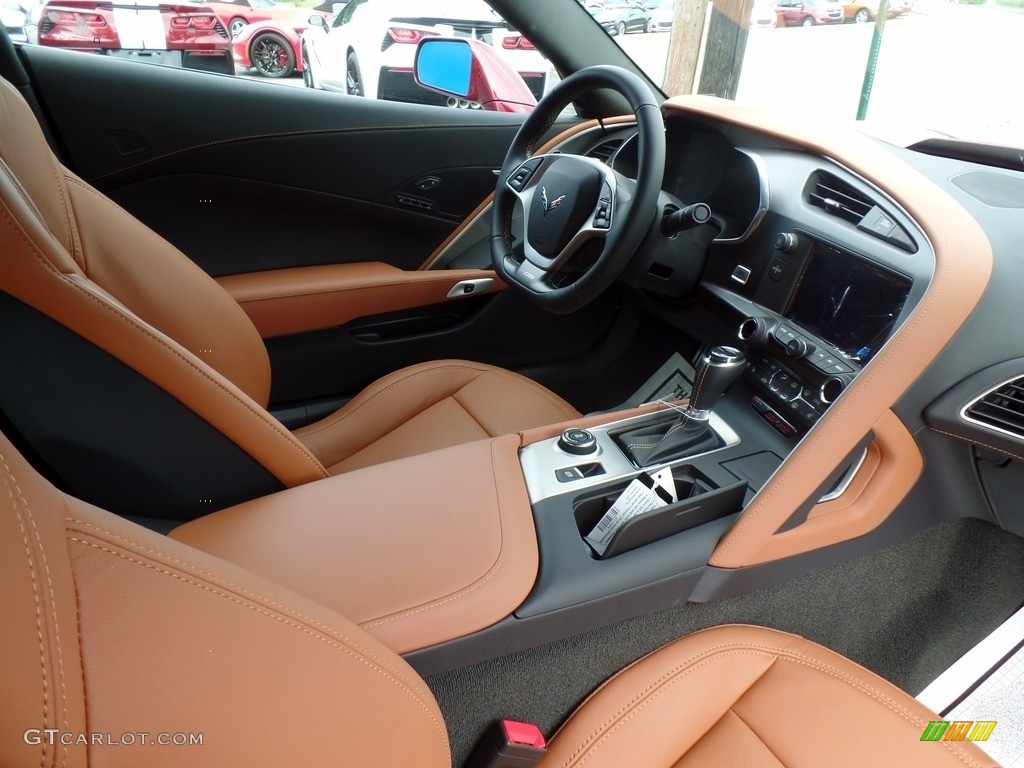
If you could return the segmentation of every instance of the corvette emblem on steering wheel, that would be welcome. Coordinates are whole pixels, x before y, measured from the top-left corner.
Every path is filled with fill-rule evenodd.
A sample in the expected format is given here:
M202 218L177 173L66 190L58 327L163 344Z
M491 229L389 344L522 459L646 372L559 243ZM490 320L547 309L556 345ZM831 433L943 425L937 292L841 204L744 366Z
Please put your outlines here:
M557 198L556 198L549 203L545 187L542 186L541 191L541 199L543 210L543 215L546 216L560 206L565 199L566 196L564 194Z

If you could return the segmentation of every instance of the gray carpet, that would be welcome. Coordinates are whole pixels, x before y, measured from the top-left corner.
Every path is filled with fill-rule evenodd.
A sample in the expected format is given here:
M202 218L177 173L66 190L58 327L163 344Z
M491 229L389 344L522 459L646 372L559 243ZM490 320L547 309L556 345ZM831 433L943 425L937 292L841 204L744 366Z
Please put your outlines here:
M428 683L438 700L448 724L455 766L461 765L488 724L505 716L538 723L549 736L591 690L630 662L674 639L700 629L727 623L750 623L793 632L837 651L871 669L913 695L1024 603L1024 539L976 519L963 519L935 527L893 547L775 587L711 604L684 606L429 678Z

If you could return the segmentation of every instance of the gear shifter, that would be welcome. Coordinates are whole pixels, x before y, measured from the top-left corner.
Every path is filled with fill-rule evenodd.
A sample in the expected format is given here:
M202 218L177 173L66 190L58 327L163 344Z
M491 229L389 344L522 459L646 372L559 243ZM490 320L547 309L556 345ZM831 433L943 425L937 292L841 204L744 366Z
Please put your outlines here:
M727 346L714 346L703 356L695 372L694 387L687 405L678 419L670 424L660 423L622 433L618 439L628 456L640 467L672 461L692 454L709 450L718 444L718 438L708 425L713 406L725 391L743 372L746 358L738 349Z
M726 346L714 346L703 356L695 373L695 384L685 409L687 417L707 422L714 405L725 391L743 372L746 362L743 353L734 347Z

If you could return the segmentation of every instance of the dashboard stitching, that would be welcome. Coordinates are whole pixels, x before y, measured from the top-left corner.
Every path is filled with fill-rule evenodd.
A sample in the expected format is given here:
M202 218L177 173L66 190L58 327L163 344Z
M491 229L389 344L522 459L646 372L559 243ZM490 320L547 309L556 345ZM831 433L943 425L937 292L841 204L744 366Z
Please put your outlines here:
M986 448L1022 461L1024 461L1024 456L1018 454L1006 449L998 447L970 438L953 433L931 426L928 427L933 431L951 437L969 444Z

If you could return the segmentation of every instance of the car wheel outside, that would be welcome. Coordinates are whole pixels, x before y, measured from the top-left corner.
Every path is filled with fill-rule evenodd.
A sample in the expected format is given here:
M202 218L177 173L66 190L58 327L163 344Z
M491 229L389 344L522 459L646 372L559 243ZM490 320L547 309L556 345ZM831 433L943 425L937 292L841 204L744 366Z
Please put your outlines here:
M346 91L349 95L364 96L363 82L357 56L355 52L351 51L347 57L346 72Z
M810 27L814 26L816 22L813 17L807 16L801 21L801 26L806 27Z
M648 20L646 28L646 33L654 33L656 30L656 24L654 18Z
M303 83L306 88L316 88L310 67L308 52L304 42L301 46L301 58Z
M625 23L620 21L617 25L616 29L617 35L622 35L626 34L626 27Z
M869 11L864 8L860 8L854 16L855 23L859 24L863 24L867 23L871 21L871 15Z
M229 33L232 39L234 39L248 23L246 19L242 17L233 17L229 23Z
M292 74L295 68L295 56L293 48L286 39L276 33L268 33L257 36L253 41L250 47L250 61L258 73L268 78L284 78Z

